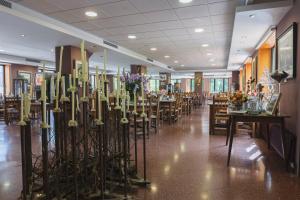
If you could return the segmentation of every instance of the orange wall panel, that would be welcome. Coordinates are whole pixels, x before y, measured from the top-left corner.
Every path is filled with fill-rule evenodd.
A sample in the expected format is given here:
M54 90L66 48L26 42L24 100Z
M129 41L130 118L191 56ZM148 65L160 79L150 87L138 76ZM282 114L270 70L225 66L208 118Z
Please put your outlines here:
M267 69L270 71L271 69L271 49L263 48L265 49L259 49L258 52L258 61L257 76L258 82L259 82L263 75L264 70Z

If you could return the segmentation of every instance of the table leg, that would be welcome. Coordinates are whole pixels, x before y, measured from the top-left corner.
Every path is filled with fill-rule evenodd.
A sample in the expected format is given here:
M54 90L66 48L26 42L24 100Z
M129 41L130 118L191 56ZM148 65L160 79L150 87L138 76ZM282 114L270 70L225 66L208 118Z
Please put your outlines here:
M171 108L171 103L169 103L169 124L171 124L171 115L172 117Z
M269 123L267 123L267 128L266 126L267 130L267 140L268 148L270 151L270 134L269 127Z
M282 143L283 155L286 165L286 169L288 172L289 166L289 159L287 157L285 150L286 150L285 145L285 141L286 143L285 138L285 122L284 118L282 118L281 123L281 133Z
M228 145L228 141L230 136L231 130L231 117L229 117L227 130L226 141L226 147Z
M227 166L229 166L231 155L232 146L234 133L235 133L235 126L236 122L235 124L235 119L231 119L230 135L229 145L228 154L227 162Z

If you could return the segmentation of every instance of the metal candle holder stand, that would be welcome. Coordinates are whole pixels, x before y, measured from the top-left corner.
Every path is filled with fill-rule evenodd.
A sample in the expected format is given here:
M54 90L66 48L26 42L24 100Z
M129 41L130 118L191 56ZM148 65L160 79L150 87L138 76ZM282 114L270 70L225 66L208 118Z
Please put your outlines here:
M53 199L79 200L100 199L131 199L130 193L132 186L136 182L140 182L136 185L147 186L150 182L146 180L146 138L145 133L146 126L145 117L143 117L143 145L144 175L143 179L137 180L137 147L136 120L137 114L134 114L134 120L135 124L134 133L134 147L135 159L133 176L130 170L130 129L128 120L130 116L128 112L125 120L121 116L121 109L114 110L115 114L110 115L108 100L103 98L101 100L103 122L98 123L90 119L91 113L88 100L81 99L81 112L75 112L74 120L70 120L71 104L68 97L63 96L60 100L60 112L53 112L54 118L51 122L54 129L54 145L52 145L52 137L49 133L49 126L46 119L44 119L44 110L42 106L42 123L41 127L42 149L41 155L38 155L37 158L32 156L31 138L31 126L30 121L20 123L22 166L22 199L40 199L44 200ZM104 92L103 97L109 98L107 92L108 82L104 82ZM114 118L113 123L109 120L112 115ZM76 99L73 104L77 105ZM99 110L97 103L96 110ZM41 101L43 107L44 100ZM71 95L71 89L68 94ZM112 123L116 126L112 127Z

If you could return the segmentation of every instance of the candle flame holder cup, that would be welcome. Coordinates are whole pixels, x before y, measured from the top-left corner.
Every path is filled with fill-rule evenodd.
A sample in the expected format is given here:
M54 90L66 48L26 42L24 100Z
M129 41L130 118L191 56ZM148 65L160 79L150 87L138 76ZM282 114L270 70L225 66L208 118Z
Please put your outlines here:
M47 122L42 122L41 124L41 128L45 129L50 128L50 127Z
M103 125L104 124L102 120L98 119L95 119L95 124L98 125Z
M62 95L60 101L63 102L70 102L70 99L66 96L63 95L63 97Z
M20 126L25 126L26 124L26 122L24 121L20 121L16 124Z
M78 125L77 121L75 120L71 120L68 122L68 126L71 127L77 127Z
M127 118L122 118L121 121L122 124L128 124L129 122Z

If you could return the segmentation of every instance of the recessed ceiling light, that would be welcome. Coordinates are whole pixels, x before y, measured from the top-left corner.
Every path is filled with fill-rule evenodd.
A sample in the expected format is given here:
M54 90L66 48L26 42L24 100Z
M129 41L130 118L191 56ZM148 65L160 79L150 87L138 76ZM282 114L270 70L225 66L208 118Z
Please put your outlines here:
M86 11L85 14L86 16L91 17L97 17L98 15L98 13L94 11Z
M166 58L170 58L170 56L168 55L163 56Z
M215 66L217 65L213 63L210 65Z
M212 56L212 53L207 53L207 56Z
M154 47L153 47L149 49L152 51L156 51L158 49Z
M213 62L214 62L214 59L211 59L208 61Z
M195 28L194 32L199 33L203 32L205 30L202 28Z
M51 52L54 52L54 49L51 49Z
M184 67L186 65L182 64L181 67Z
M179 2L184 4L189 3L190 3L194 0L179 0Z
M177 59L176 61L175 59L174 63L178 63Z
M0 52L4 52L4 50L2 49L0 49Z
M128 35L128 38L131 39L136 39L137 38L136 35Z
M255 18L255 16L256 15L252 14L248 16L251 18Z
M202 44L202 47L208 47L210 45L208 44Z
M22 37L25 37L25 35L23 34L19 35Z

